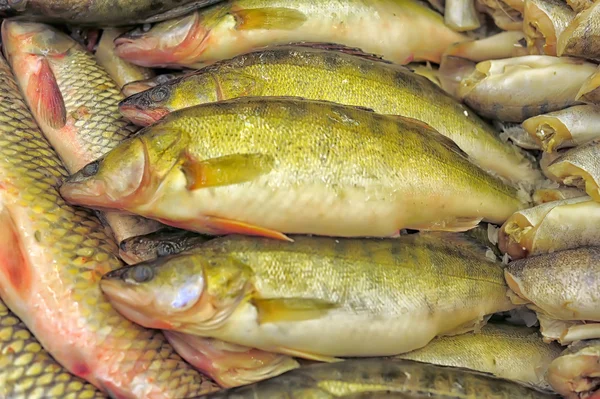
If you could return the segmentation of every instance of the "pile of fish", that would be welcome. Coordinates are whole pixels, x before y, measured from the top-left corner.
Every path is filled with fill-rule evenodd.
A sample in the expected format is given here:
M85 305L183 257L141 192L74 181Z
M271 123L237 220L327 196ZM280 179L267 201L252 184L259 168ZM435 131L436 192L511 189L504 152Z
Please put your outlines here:
M0 398L138 399L238 398L382 398L415 399L600 398L600 46L600 0L353 0L0 0L2 51L0 58Z

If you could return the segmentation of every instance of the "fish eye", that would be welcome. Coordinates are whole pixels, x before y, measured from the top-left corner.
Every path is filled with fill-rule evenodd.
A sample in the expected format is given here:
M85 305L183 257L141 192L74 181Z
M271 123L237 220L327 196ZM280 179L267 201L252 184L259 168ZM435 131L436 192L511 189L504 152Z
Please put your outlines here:
M173 255L176 251L175 245L171 243L167 242L161 242L157 247L157 256L161 257L166 256Z
M147 282L153 279L154 275L154 270L149 266L139 266L134 268L132 275L133 280L138 283L142 283Z
M99 161L97 160L85 166L82 170L82 174L86 177L90 177L96 175L99 169Z
M150 92L150 97L152 101L157 102L161 102L165 100L168 97L169 91L166 87L158 87Z

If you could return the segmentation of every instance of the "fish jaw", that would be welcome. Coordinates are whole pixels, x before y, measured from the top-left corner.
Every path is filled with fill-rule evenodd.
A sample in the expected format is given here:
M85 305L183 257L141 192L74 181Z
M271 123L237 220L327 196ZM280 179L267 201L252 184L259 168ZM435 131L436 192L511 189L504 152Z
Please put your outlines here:
M137 125L142 126L148 126L158 121L171 112L165 108L143 108L132 105L133 101L127 101L130 99L126 99L119 107L121 114L126 118Z

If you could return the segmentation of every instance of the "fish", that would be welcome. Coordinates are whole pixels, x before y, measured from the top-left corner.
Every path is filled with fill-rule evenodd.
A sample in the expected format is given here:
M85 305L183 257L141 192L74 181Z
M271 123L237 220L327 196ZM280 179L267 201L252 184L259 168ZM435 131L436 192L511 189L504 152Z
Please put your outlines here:
M594 38L600 35L600 26L597 21L600 16L600 7L598 2L593 2L595 3L585 10L578 13L560 35L557 44L557 55L562 56L575 56L595 60L600 60L600 45L597 44Z
M578 105L558 111L533 117L528 119L523 122L523 127L529 134L534 139L542 146L543 150L551 152L555 149L559 149L573 147L580 145L595 139L600 138L600 107L587 104L585 105Z
M540 169L544 175L548 180L557 184L562 182L562 180L550 172L548 168L552 163L555 160L559 158L569 150L558 150L553 152L542 152L541 156L539 160Z
M489 15L493 20L496 26L505 31L522 31L524 0L476 0L476 9Z
M103 29L102 35L95 53L96 59L99 65L105 69L116 84L120 88L129 83L142 80L150 79L155 76L152 70L134 65L123 60L115 54L114 40L120 35L126 32L124 29L113 28Z
M479 118L473 111L462 105L424 78L413 73L406 68L380 61L376 57L346 48L333 51L317 47L299 46L278 46L273 48L249 53L220 63L129 97L119 103L119 110L127 118L137 124L145 126L156 122L166 115L174 111L205 103L249 96L295 96L317 100L325 100L343 104L367 107L379 113L400 115L420 120L451 139L481 167L512 182L532 185L541 178L540 171L509 143L502 142L493 128ZM306 84L308 75L312 84Z
M574 11L578 13L583 11L590 7L594 4L594 0L566 0L566 2Z
M178 255L127 267L104 275L100 284L104 293L124 316L146 327L161 325L164 329L213 338L240 345L311 360L332 361L339 357L392 356L423 347L437 335L450 335L471 331L486 323L486 315L514 308L508 297L500 261L488 258L486 247L461 235L428 233L406 235L393 239L352 239L294 236L294 243L257 237L235 236L214 239L195 249Z
M576 342L568 347L560 356L553 360L548 369L547 378L548 382L552 385L553 389L567 399L593 398L597 396L599 392L600 381L598 381L600 374L600 340L596 339Z
M562 0L525 0L525 4L523 16L523 32L525 33L528 47L536 54L543 54L553 56L557 56L557 42L559 37L576 15L574 11Z
M439 70L439 77L441 85L444 91L460 102L462 102L462 100L458 94L458 90L462 81L469 76L475 71L476 63L470 60L457 56L449 56L444 55L441 62Z
M426 63L411 63L406 65L406 69L407 68L417 75L422 76L426 78L437 86L441 88L441 84L439 80L438 73L438 68L427 61Z
M314 398L331 399L337 398L358 399L450 399L476 398L497 399L542 399L559 398L555 394L539 391L507 380L494 378L487 374L461 369L399 359L356 359L330 364L317 364L291 371L281 376L252 385L227 390L203 396L202 399L234 399L273 398L306 399Z
M136 29L117 38L115 42L117 54L124 59L135 64L148 67L177 67L198 68L268 46L296 42L310 42L333 43L359 48L368 53L376 54L398 64L407 64L414 61L428 61L439 63L441 55L449 44L468 39L466 35L456 32L444 24L443 17L422 3L412 0L382 0L376 1L350 0L325 2L312 0L297 0L292 2L280 0L230 0L196 12L152 26L150 30ZM435 42L428 39L435 36Z
M166 74L161 74L149 79L134 81L126 84L122 87L121 91L124 96L128 97L168 82L169 81L175 79L184 75L186 73L170 73Z
M545 373L551 363L563 351L559 344L553 343L549 345L543 342L538 329L497 323L489 323L477 332L447 337L440 337L435 339L423 348L397 356L399 358L440 365L463 368L492 374L497 377L520 382L542 390L551 390L550 385L544 380Z
M502 123L498 121L494 121L495 123L502 132L500 135L500 139L510 140L514 144L521 148L531 150L540 150L541 146L518 124Z
M158 22L183 15L198 8L207 6L216 3L221 0L23 0L0 0L0 19L10 17L16 20L24 20L32 22L42 22L106 27Z
M469 161L454 143L422 122L398 116L376 114L370 110L328 102L278 97L246 97L195 106L173 112L76 174L65 180L60 192L70 203L88 207L117 209L150 218L171 226L210 235L249 234L287 240L285 233L349 237L394 237L401 229L452 231L464 231L474 227L483 219L500 224L528 201L523 192L484 171Z
M593 75L591 75L582 85L576 96L576 100L584 103L600 105L600 89L598 88L600 85L600 66Z
M133 264L155 259L159 257L174 255L196 247L207 241L211 238L206 236L183 230L165 228L156 232L143 236L132 237L121 242L119 246L119 253L121 258L128 264Z
M506 221L499 232L499 247L501 251L510 255L513 259L517 259L569 249L592 245L598 242L600 238L600 229L596 231L596 227L600 221L600 204L587 196L582 196L558 201L550 202L517 212Z
M600 313L599 300L596 294L599 286L597 277L600 266L600 247L581 247L522 259L511 262L505 270L505 276L507 283L511 289L521 300L538 313L555 320L574 321L600 321Z
M478 63L473 73L463 79L458 89L458 95L464 102L482 116L507 122L521 122L538 114L552 112L575 105L580 104L575 98L583 82L595 72L596 65L576 58L566 57L555 57L544 55L530 55L506 59L485 61Z
M113 398L177 398L202 394L217 388L212 383L186 364L166 341L162 333L142 328L121 316L102 294L99 284L102 275L123 265L115 255L116 247L99 222L89 211L69 206L59 195L57 187L67 174L58 157L44 138L26 105L4 58L0 56L0 202L0 295L4 303L25 325L54 359L74 375L86 380ZM34 386L42 387L44 376L38 376ZM29 356L22 356L14 363L14 367L27 360ZM76 382L71 389L85 389L82 384ZM26 382L27 376L21 375L19 381ZM94 391L86 390L92 397ZM1 337L8 331L3 329ZM34 393L27 398L38 396Z
M600 153L600 139L595 139L577 147L567 150L551 162L547 167L548 172L555 177L559 182L568 186L573 186L581 189L585 189L586 193L596 201L600 202L600 168L598 165L597 160Z
M576 188L563 186L559 186L552 188L543 188L537 189L534 193L532 197L534 205L540 205L544 203L569 199L574 198L586 196L585 192L584 192Z
M73 39L49 25L5 20L2 25L2 37L5 55L13 70L27 102L38 124L70 173L76 172L102 155L137 130L119 115L118 104L123 98L117 86L104 69L99 66L93 56ZM142 220L138 217L113 213L103 215L103 220L107 222L118 242L128 237L146 234L158 230L161 225L155 221Z
M445 24L454 30L461 32L474 30L482 26L479 15L475 7L475 0L447 0L445 3L445 7L444 18Z
M44 349L19 318L10 311L2 301L0 301L0 362L0 394L3 398L24 399L37 397L41 398L102 399L107 397L91 384L82 379L71 374L54 360L48 352ZM0 64L1 75L4 65Z
M274 377L301 366L294 358L287 356L224 342L219 340L165 330L163 332L170 343L181 356L204 374L209 376L223 388L230 388L250 384Z

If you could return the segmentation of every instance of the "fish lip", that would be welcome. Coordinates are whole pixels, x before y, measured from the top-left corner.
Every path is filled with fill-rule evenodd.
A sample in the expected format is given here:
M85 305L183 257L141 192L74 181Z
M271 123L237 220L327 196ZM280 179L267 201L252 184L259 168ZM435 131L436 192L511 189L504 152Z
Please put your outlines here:
M134 105L123 103L119 106L119 110L124 117L136 124L142 126L148 126L156 122L169 113L169 111L163 108L147 109L142 109Z
M104 203L101 199L105 198L105 195L93 194L95 193L90 194L90 191L98 193L106 192L97 187L93 190L90 190L89 186L76 181L75 180L77 176L76 174L66 178L63 182L59 189L60 196L70 204L79 204L89 206L101 205ZM104 185L104 183L96 180L95 185L99 186Z

